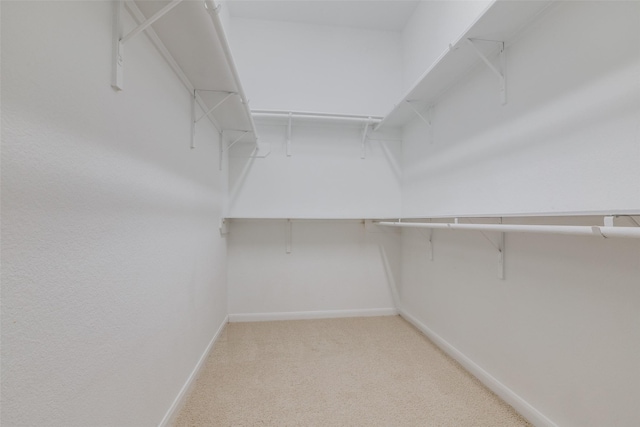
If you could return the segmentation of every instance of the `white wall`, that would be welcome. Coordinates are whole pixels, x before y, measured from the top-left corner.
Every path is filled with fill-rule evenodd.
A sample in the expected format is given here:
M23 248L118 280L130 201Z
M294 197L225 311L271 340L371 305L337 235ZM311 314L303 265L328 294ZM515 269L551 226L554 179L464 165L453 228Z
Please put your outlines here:
M327 26L232 18L230 42L243 84L250 97L251 109L294 110L384 116L401 94L401 75L402 49L400 32L378 31Z
M454 43L460 36L475 20L479 15L492 2L489 0L474 0L470 1L421 1L402 32L402 62L403 66L402 81L402 91L405 92L410 89L422 74L447 50L450 43Z
M189 150L190 96L144 35L127 44L125 63L125 91L117 94L111 89L112 9L110 2L2 2L2 426L158 426L226 316L226 245L216 229L226 195L226 176L218 171L216 134L207 122L199 124L196 151ZM127 29L134 24L127 18Z
M362 152L361 145L362 127L303 122L294 119L291 141L291 156L286 156L286 123L258 122L258 131L261 143L266 144L262 154L271 153L265 158L248 160L242 156L251 154L238 144L231 149L229 162L230 176L229 217L248 218L373 218L398 217L400 212L401 178L400 164L401 158L401 143L399 133L372 134L365 144L365 159L361 158Z
M551 9L507 50L508 105L500 107L496 78L482 65L436 106L431 137L425 125L415 121L405 128L403 144L403 216L474 215L537 212L640 210L640 85L640 4L636 2L562 2ZM427 237L417 231L403 231L401 300L408 313L533 407L552 422L562 426L640 425L640 329L640 246L638 241L564 236L506 234L506 280L497 279L497 251L480 233L434 231L434 261L428 260ZM602 217L554 219L524 218L524 223L602 224ZM619 225L633 226L629 219L619 218Z
M232 220L228 237L229 265L229 306L230 320L255 320L318 317L340 317L352 315L378 315L394 313L394 306L388 275L399 270L400 241L396 233L374 233L368 231L362 221L292 221L291 253L287 253L287 220Z
M578 236L534 235L511 233L506 235L505 280L498 280L498 253L479 232L435 231L432 237L434 260L429 260L426 236L418 231L403 231L401 303L405 310L498 381L558 426L632 426L640 424L640 413L637 403L640 399L640 295L640 243L634 239L600 239ZM528 218L525 222L543 224L555 223L591 225L602 218L568 219L556 221ZM515 404L516 409L525 413L526 407ZM620 225L633 226L621 218ZM496 239L495 233L489 233L487 238Z
M497 91L497 78L481 63L473 74L452 90L434 108L432 138L422 122L415 120L406 128L403 140L403 215L411 217L447 215L630 210L640 208L640 132L638 126L640 111L640 24L639 2L563 2L550 10L507 50L507 105L501 106Z

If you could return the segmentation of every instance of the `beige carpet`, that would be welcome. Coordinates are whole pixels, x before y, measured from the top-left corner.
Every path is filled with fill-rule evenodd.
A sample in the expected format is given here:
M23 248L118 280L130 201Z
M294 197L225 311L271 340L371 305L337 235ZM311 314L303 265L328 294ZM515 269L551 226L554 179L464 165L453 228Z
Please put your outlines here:
M215 346L176 421L176 426L496 426L523 426L530 425L509 406L492 393L409 324L397 316L384 317L244 323L229 323Z

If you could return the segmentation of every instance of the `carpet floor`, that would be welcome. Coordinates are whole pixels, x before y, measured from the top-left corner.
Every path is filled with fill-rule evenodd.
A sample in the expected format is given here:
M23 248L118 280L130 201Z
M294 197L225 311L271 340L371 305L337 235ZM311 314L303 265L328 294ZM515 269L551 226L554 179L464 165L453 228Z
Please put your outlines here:
M242 323L229 323L215 345L176 420L175 426L323 426L530 426L522 417L439 349L415 328L398 316L381 317Z

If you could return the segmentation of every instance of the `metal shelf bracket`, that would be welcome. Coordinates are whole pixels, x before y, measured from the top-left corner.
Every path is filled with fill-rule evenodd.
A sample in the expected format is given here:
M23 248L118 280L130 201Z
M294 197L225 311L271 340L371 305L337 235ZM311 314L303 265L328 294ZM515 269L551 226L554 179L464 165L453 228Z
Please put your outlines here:
M499 232L498 243L498 278L504 281L505 277L505 265L504 261L505 251L505 232ZM502 219L500 219L498 223L502 223Z
M201 120L206 117L207 117L223 104L223 103L233 95L238 95L238 92L233 92L210 90L204 90L194 89L193 92L191 110L191 141L190 148L193 149L195 148L195 134L196 130L195 125ZM211 92L224 93L226 96L222 100L217 103L198 118L196 120L196 109L197 93L200 91L207 92Z
M415 102L419 102L416 100L406 100L406 102L416 115L425 123L430 127L432 126L432 106L429 107L427 111L427 116L426 118L414 107L412 103Z
M286 254L291 254L292 250L292 221L291 219L287 219L286 228Z
M288 117L287 133L286 146L286 155L287 157L291 157L291 145L292 125L292 112L289 112Z
M112 79L112 87L117 91L123 91L123 79L124 75L123 71L124 63L124 47L127 42L145 30L155 22L183 1L184 0L173 0L153 15L141 23L127 34L123 36L121 13L123 8L124 0L114 0L114 6L113 29L113 56Z
M366 157L366 141L368 133L369 128L371 124L372 119L373 118L369 117L368 118L364 125L363 130L361 142L361 159L365 159Z
M506 62L505 43L502 41L489 40L473 39L468 38L464 40L480 58L499 79L499 90L501 102L503 105L507 103L506 86ZM497 69L485 55L485 54L478 49L474 42L475 41L489 42L498 44L500 49L499 54L500 66L501 70Z

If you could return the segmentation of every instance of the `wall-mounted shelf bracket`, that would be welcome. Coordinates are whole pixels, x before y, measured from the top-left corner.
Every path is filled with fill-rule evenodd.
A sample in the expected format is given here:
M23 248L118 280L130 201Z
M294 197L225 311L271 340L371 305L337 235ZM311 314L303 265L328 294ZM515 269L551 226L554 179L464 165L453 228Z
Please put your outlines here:
M286 253L289 254L292 252L292 224L293 224L291 219L287 219L286 228Z
M224 152L223 147L224 142L223 139L223 133L221 130L219 133L218 131L218 135L219 161L219 171L222 171L223 167Z
M220 235L223 236L228 234L229 233L228 226L227 222L225 218L221 218L219 224Z
M224 93L227 95L226 96L197 119L195 119L195 123L199 122L199 121L207 116L213 112L224 103L227 99L233 95L237 95L237 93L235 92L230 92L214 91L217 92Z
M369 117L368 118L364 125L363 130L361 142L361 159L365 159L366 157L366 141L370 125L371 125L372 119L373 118Z
M498 245L498 278L504 281L505 277L505 265L504 261L505 251L505 232L499 232ZM499 221L500 225L503 222L501 218Z
M506 60L505 45L503 41L473 39L467 38L465 40L472 49L489 68L499 79L499 91L501 102L503 105L507 103L506 86ZM476 41L495 43L499 45L499 57L501 70L495 67L493 63L489 60L485 54L476 47L475 42Z
M247 131L242 131L241 130L242 134L234 140L226 147L226 149L223 148L223 151L227 151L230 149L245 136L249 133L251 132Z
M234 92L211 90L204 90L194 89L193 92L191 110L191 144L190 146L193 150L195 147L195 132L196 130L195 125L201 120L206 117L207 117L217 109L228 99L233 95L238 95L238 93ZM197 93L198 91L207 92L211 92L222 93L226 96L198 118L196 120L196 109Z
M288 117L287 131L286 148L286 155L287 157L291 157L291 145L292 125L292 116L293 116L292 112L289 112Z
M112 87L117 91L123 90L123 85L124 49L125 44L137 35L141 33L151 25L183 1L184 0L173 0L161 9L141 23L135 28L125 35L122 35L122 20L121 16L124 0L114 0L114 6L113 29L113 56L112 79Z
M417 102L419 101L415 100L406 100L407 105L408 105L419 118L430 127L432 126L432 106L429 107L427 111L427 117L425 117L414 107L412 103Z
M433 234L433 230L429 230L428 243L428 256L431 262L432 261L434 260L433 245L433 240L432 242Z

